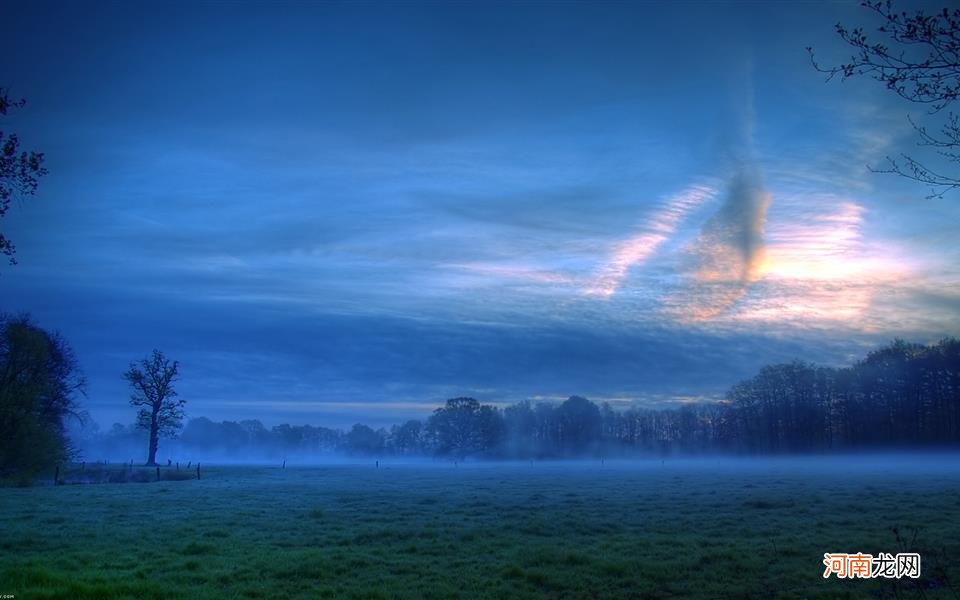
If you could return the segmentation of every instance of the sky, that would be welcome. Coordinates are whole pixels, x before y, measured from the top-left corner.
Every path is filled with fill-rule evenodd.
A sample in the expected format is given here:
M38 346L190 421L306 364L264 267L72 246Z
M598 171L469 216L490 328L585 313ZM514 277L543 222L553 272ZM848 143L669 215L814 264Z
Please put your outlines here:
M83 405L102 427L135 420L122 372L156 347L180 362L179 390L191 417L347 427L356 422L383 425L426 416L447 398L466 395L491 403L559 400L575 394L619 408L715 400L765 364L798 360L843 366L896 337L925 343L960 333L960 195L931 200L921 185L867 170L899 152L917 152L907 114L932 125L938 120L867 80L827 81L811 65L806 46L831 65L849 56L833 25L877 24L857 3L20 3L5 3L0 24L0 83L28 105L1 121L26 147L44 151L49 171L36 196L15 203L0 228L17 245L19 265L0 267L0 311L30 313L39 325L62 332L74 349L89 383Z

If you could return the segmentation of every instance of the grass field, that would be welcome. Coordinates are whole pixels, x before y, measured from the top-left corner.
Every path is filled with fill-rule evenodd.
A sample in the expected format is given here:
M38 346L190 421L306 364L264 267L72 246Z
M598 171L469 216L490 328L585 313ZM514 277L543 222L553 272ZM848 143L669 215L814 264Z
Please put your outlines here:
M879 457L868 462L845 459L824 469L816 460L775 460L758 462L653 460L631 463L437 464L348 464L312 467L211 467L197 480L0 489L0 593L22 598L242 598L653 597L955 597L960 588L960 460L892 462ZM923 556L921 580L824 580L823 552L898 552L910 545Z

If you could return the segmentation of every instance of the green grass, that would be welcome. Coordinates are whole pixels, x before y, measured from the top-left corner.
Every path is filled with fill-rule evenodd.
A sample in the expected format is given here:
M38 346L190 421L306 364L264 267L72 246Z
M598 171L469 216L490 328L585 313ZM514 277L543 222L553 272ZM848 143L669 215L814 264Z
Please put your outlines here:
M653 598L689 597L822 598L867 596L955 598L951 585L960 592L960 469L840 468L824 472L807 464L779 461L733 469L721 462L654 461L629 464L447 465L347 465L306 468L206 467L202 480L0 489L0 593L23 598L278 598L620 597ZM896 525L903 536L917 528L915 548L923 557L923 577L918 581L822 579L823 552L895 552L903 550L890 529Z

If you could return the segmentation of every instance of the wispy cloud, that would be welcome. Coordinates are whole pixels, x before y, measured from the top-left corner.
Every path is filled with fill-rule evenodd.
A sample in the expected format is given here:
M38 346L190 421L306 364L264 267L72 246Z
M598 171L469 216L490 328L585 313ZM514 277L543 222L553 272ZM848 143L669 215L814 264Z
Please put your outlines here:
M646 261L657 249L675 233L682 220L706 201L714 197L717 192L712 186L700 184L692 186L667 200L644 226L642 232L618 243L597 275L584 290L587 295L609 298L619 289L628 275L630 270Z
M910 267L893 251L875 248L865 241L864 226L865 207L851 200L832 196L795 196L784 198L782 208L769 221L762 250L754 253L749 265L734 263L739 267L717 277L721 286L714 304L704 303L702 282L693 286L697 297L679 305L684 314L704 315L715 324L766 323L773 326L812 329L835 326L841 322L845 328L866 331L876 330L876 323L880 316L871 314L872 301L876 294L910 275ZM722 302L728 302L726 311L708 312Z
M681 320L699 321L715 317L728 309L744 296L749 286L757 280L765 252L763 236L770 196L760 183L757 175L743 168L731 178L726 199L721 207L704 225L693 249L697 267L694 275L693 298Z
M770 284L766 297L751 304L738 315L740 319L770 321L785 323L801 320L809 326L825 322L843 322L847 328L872 329L868 315L873 296L883 287L909 275L909 267L888 247L885 252L877 252L864 241L864 207L854 201L830 196L824 199L818 210L794 210L789 221L777 221L771 224L766 259L760 267L760 276ZM792 200L818 206L810 197Z
M549 270L537 265L525 264L514 261L492 262L475 261L460 263L451 263L444 266L462 273L464 278L471 280L475 278L481 282L509 280L526 282L536 284L570 284L576 281L576 277L559 272Z
M771 223L768 234L769 242L767 258L760 267L764 275L782 279L821 280L834 280L864 274L864 259L860 256L863 244L862 231L864 207L850 200L835 199L835 208L804 214L795 214L791 220Z

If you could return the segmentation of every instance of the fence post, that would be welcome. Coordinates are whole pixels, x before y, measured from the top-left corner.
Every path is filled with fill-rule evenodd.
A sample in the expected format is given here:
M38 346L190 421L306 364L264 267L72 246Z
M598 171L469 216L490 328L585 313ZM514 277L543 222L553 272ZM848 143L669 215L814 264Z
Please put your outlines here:
M56 466L55 470L54 483L55 486L59 484L59 479L60 467L59 462Z
M200 477L200 463L198 462L196 469L197 474L197 478L199 481Z
M160 481L160 468L158 465L156 468L156 480L159 481Z

